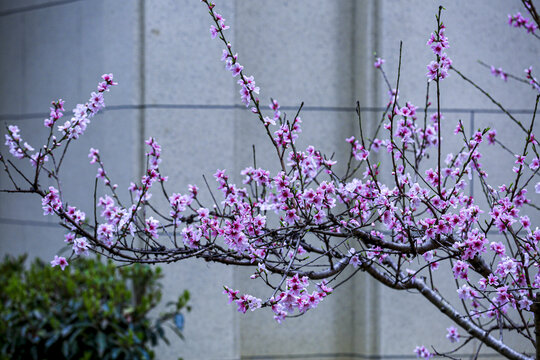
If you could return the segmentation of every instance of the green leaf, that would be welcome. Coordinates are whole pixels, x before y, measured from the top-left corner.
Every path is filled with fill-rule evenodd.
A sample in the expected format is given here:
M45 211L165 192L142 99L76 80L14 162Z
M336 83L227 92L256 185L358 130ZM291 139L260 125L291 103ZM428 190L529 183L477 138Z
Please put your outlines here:
M39 358L38 352L36 347L34 346L32 346L30 350L33 360L34 359L38 360Z
M66 358L70 358L70 351L69 347L70 343L67 341L63 341L62 346L62 353Z
M62 337L67 337L70 332L72 331L73 327L73 325L69 325L65 327L64 327L61 332Z
M106 347L107 339L105 333L101 332L98 332L97 337L96 335L97 348L99 356L102 357L105 351Z
M154 324L147 316L150 311L154 309L161 299L161 285L158 281L162 276L160 271L148 266L141 265L119 269L111 262L102 263L98 260L80 258L65 272L60 273L41 261L36 261L26 270L22 262L0 263L0 279L3 285L0 297L0 354L20 354L19 359L43 359L62 358L82 360L97 359L154 358L151 346L162 340L167 343L162 325L166 323L179 334L185 320L178 310L188 308L189 293L185 292L169 305L172 310ZM140 288L140 303L134 305L130 281L136 282Z
M174 317L174 322L176 326L179 330L183 330L184 325L185 321L184 322L184 317L181 313L177 313Z
M49 348L50 347L57 341L60 335L61 334L56 333L56 334L49 338L45 343L45 348Z
M180 339L184 340L184 337L181 331L176 327L169 324L167 324L171 329L171 330L175 332L175 333ZM168 341L167 342L168 344Z
M121 352L121 349L119 348L114 348L113 350L112 348L111 354L111 358L113 359L117 359L119 356Z
M141 351L145 359L146 359L150 360L151 358L148 352L143 349Z

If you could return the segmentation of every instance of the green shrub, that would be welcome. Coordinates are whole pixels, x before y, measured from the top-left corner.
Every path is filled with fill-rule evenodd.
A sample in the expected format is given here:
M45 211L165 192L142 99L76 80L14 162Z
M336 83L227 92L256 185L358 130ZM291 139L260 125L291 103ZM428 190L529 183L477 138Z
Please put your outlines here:
M150 359L155 356L151 348L161 340L168 342L164 335L163 325L167 323L181 337L183 322L182 307L189 311L189 293L185 290L176 303L167 304L171 310L151 322L147 315L161 300L161 269L137 264L119 268L109 261L104 263L98 259L79 259L63 271L37 260L26 271L24 267L25 255L18 258L6 258L0 265L0 359ZM135 290L136 296L132 296L131 285Z

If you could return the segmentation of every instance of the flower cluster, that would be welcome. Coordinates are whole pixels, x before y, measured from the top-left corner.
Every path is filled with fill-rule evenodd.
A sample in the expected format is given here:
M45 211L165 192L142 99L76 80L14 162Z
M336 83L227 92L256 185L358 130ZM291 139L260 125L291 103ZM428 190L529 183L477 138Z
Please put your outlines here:
M434 80L438 81L444 79L448 76L448 71L451 65L452 65L452 61L443 50L449 48L448 38L444 35L446 27L441 23L439 23L438 32L433 32L427 42L430 46L437 59L436 61L432 61L427 67L428 71L427 76L430 81Z
M299 277L297 274L292 277L286 279L286 290L281 292L275 297L270 298L268 302L275 315L274 318L280 324L285 318L296 310L301 314L317 306L325 297L332 293L333 289L327 286L325 280L318 284L316 290L309 293L307 289L309 285L309 281L307 277ZM224 292L229 298L229 303L235 301L238 306L238 311L244 313L249 309L252 311L262 306L262 300L247 294L238 297L239 291L235 291L225 286Z
M453 326L447 328L448 334L447 332L446 338L452 343L459 342L459 336L457 328Z
M228 295L229 303L235 302L238 306L238 311L242 313L246 313L249 308L252 311L257 310L255 309L261 308L262 300L251 295L245 294L241 296L238 296L239 290L234 291L226 286L224 286L224 294Z
M71 230L75 230L77 225L78 226L79 226L84 223L84 222L86 218L86 214L82 211L73 206L67 206L67 210L65 212L66 217L67 217L66 221L68 221L68 227L72 228L71 229Z
M85 237L81 237L73 240L73 250L74 254L78 256L82 254L88 256L89 254L89 250L91 247L88 241Z
M25 157L25 151L32 151L35 149L25 142L21 147L22 139L20 133L20 129L15 125L8 125L8 134L5 134L5 138L6 140L5 145L9 146L9 151L16 159L21 159Z
M540 84L536 78L532 75L532 66L531 66L524 70L525 74L526 72L526 77L529 82L529 83L536 91L540 93Z
M106 172L98 149L91 148L88 155L90 162L98 167L94 203L95 220L86 222L86 213L63 201L54 150L83 134L91 118L104 106L103 94L116 84L111 74L106 74L87 103L76 105L73 119L57 127L62 137L53 137L54 124L64 114L63 101L53 102L49 119L44 120L51 133L40 153L31 154L34 149L22 140L19 128L9 126L5 142L14 157L34 160L36 176L31 190L41 195L44 214L57 214L68 231L64 239L72 248L72 256L85 255L91 250L103 252L120 261L170 262L193 258L257 268L251 278L263 281L274 289L266 300L225 287L224 292L243 314L261 308L271 308L275 320L281 323L285 318L304 314L330 295L343 272L363 271L389 286L421 293L470 334L481 333L493 338L487 331L495 319L504 326L523 318L522 328L528 328L533 295L540 286L539 255L540 228L533 226L534 217L526 214L524 207L531 202L529 189L540 168L537 143L532 132L519 124L526 133L524 150L515 156L513 182L493 188L487 181L487 171L481 163L487 145L501 144L494 129L484 128L467 135L460 120L454 132L463 146L455 153L442 153L441 123L443 118L438 104L436 113L429 110L430 102L427 96L423 122L418 120L417 107L411 103L399 104L398 91L390 88L391 103L377 126L386 130L370 139L362 134L344 139L351 146L346 170L335 169L336 161L313 146L300 149L297 140L302 131L300 113L288 118L277 100L272 99L268 109L262 109L258 98L259 90L252 76L246 76L223 32L228 28L223 17L213 11L214 5L207 0L202 0L208 7L215 23L210 29L212 37L219 37L225 44L222 60L240 85L241 100L259 119L277 153L279 167L273 171L253 165L242 170L243 184L234 184L226 170L216 170L217 196L211 191L213 206L205 207L198 196L199 189L191 184L185 193L167 191L166 177L160 171L162 148L153 137L147 139L146 166L140 179L129 186L129 202L125 202ZM427 41L437 58L428 67L428 78L437 82L447 77L451 63L444 51L449 46L438 14L437 29ZM433 285L433 272L441 270L443 261L450 265L449 278L457 285L448 298ZM466 190L474 176L485 196L485 207ZM38 181L41 169L59 185L43 187ZM449 327L446 337L452 344L461 340L456 327ZM153 202L153 191L160 191L165 199L165 210ZM434 356L423 345L414 349L418 357L429 359ZM56 256L50 265L65 268L67 259ZM391 163L385 184L379 173L386 169L380 162ZM497 230L508 239L500 242L490 241ZM453 307L453 303L464 303L464 314ZM382 71L383 60L378 57L374 66ZM314 290L307 290L312 280L320 281ZM506 79L507 74L495 68L494 74ZM529 69L527 76L534 86L537 82ZM54 160L45 164L47 155ZM535 186L540 193L540 182Z
M288 149L290 145L294 145L295 142L301 132L301 122L302 122L300 117L296 117L292 123L285 123L280 125L279 129L274 132L274 140L283 150ZM277 105L275 112L277 112L279 108ZM269 123L273 123L270 120ZM277 104L277 102L274 103Z
M59 192L56 188L50 186L49 191L42 199L42 207L45 215L53 214L59 211L62 207L62 203Z
M212 39L216 38L220 31L222 31L226 30L230 28L229 26L225 25L225 20L222 15L214 12L213 14L215 22L216 22L217 26L211 25L210 30L211 35ZM214 6L209 4L209 8Z
M425 346L417 346L414 351L416 353L417 357L418 358L427 359L431 359L433 356Z
M538 27L533 21L522 16L523 15L519 12L518 12L514 15L512 15L508 14L508 24L513 27L518 28L519 28L523 27L527 32L528 33L534 34Z
M356 140L354 136L350 136L352 137L346 139L347 142L351 144L352 148L351 149L352 154L355 159L359 161L368 159L369 154L369 150L365 149L363 145L359 144L358 140Z
M97 92L92 92L90 98L86 104L78 104L73 111L73 116L70 121L66 121L63 125L58 125L58 131L64 134L64 136L70 139L78 139L86 130L91 118L101 110L105 106L103 93L109 90L111 86L117 85L117 82L113 82L113 74L105 74L101 76L104 81L99 83L98 86ZM48 123L44 126L51 126L53 125Z
M384 63L385 61L385 60L381 58L377 58L374 64L374 67L378 69L380 69Z
M502 79L502 80L507 81L508 79L508 74L505 72L504 72L502 68L496 68L493 66L491 66L491 74Z
M63 112L65 111L63 106L65 102L61 99L60 99L56 101L52 101L52 107L50 107L50 113L49 118L45 119L44 122L44 126L50 128L54 125L56 121L62 117L63 117Z
M260 88L256 86L256 84L253 76L245 76L237 81L238 84L242 86L240 91L241 97L242 102L248 107L250 103L252 94L259 94L259 92Z
M55 254L55 258L51 261L51 266L53 267L58 266L63 270L69 265L65 257L60 257L56 255Z

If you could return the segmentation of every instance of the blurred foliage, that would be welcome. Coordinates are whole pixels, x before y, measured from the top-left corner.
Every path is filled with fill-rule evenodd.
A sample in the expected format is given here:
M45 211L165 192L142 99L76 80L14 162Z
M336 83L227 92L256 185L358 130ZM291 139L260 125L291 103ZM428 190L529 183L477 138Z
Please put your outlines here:
M160 268L137 264L119 268L110 261L104 262L99 259L78 259L64 271L36 259L26 271L24 265L26 255L16 258L6 257L0 265L0 359L151 359L155 356L151 348L161 340L169 344L163 328L166 324L181 337L184 320L181 310L189 311L189 291L184 291L177 301L167 304L167 312L152 320L148 316L149 312L157 306L161 299L161 285L159 281L163 276ZM135 297L131 287L135 290Z

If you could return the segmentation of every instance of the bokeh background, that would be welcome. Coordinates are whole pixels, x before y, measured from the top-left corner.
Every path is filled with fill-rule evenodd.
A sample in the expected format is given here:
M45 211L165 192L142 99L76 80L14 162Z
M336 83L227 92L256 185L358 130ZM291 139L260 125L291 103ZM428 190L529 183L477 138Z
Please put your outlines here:
M52 99L64 98L67 110L87 100L103 73L112 72L120 85L106 95L107 110L95 118L84 137L71 149L64 170L64 197L90 214L95 168L87 162L89 147L98 148L110 175L122 189L141 175L144 163L143 140L153 135L164 148L162 170L169 178L168 189L185 193L188 184L197 184L204 189L203 174L210 178L217 168L226 169L234 181L241 182L240 170L252 164L252 144L256 145L258 165L275 170L274 155L256 118L241 103L236 82L220 61L222 43L209 37L210 18L204 5L194 0L17 0L0 0L0 122L19 125L23 138L36 147L46 134L42 124ZM374 53L386 59L385 68L391 82L395 85L400 41L404 41L399 99L424 107L427 65L434 57L425 42L436 25L435 18L439 1L353 0L298 0L294 1L222 0L216 6L231 27L226 33L246 73L255 77L263 104L275 97L291 117L303 100L301 148L311 144L342 162L349 145L343 140L358 131L354 107L357 100L361 101L366 128L372 129L388 99L388 89L373 67ZM451 323L419 295L391 291L362 275L356 276L306 316L276 324L269 310L240 315L221 292L224 284L265 298L270 290L248 278L252 271L194 260L165 266L165 300L173 300L184 288L191 291L193 311L186 316L185 341L176 340L158 350L158 359L347 359L413 359L415 345L434 345L440 352L452 348L444 336ZM476 61L481 60L521 76L524 68L535 64L540 53L537 39L507 25L507 14L523 11L518 0L444 1L443 17L451 47L447 52L456 66L496 97L518 118L529 121L534 105L535 93L523 84L497 79ZM52 217L43 217L39 197L0 194L0 254L28 253L49 260L63 247L63 231ZM523 134L483 96L453 73L442 84L442 104L446 131L443 149L451 152L459 142L451 133L460 118L468 131L487 126L495 127L503 139L517 146ZM495 182L510 177L513 157L492 149L483 161ZM478 349L477 342L462 350L460 357L468 357ZM455 291L452 283L441 282L441 290ZM480 350L484 358L498 358L488 349ZM3 188L9 183L2 172L0 182ZM210 203L210 196L203 190L203 199ZM478 183L468 187L473 195Z

